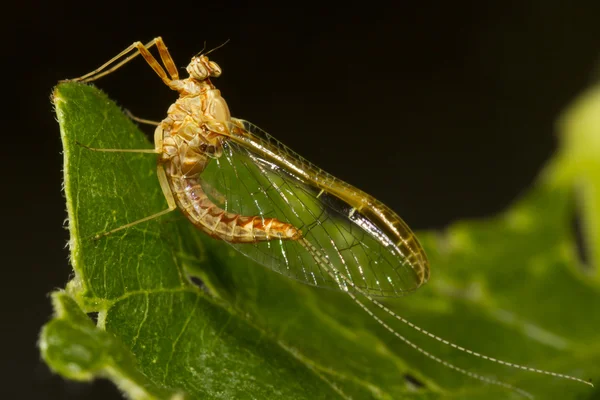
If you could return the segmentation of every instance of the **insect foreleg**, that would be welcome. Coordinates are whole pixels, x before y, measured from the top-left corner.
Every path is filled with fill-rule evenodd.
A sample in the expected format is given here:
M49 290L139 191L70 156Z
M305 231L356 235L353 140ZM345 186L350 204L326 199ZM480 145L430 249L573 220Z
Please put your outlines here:
M80 77L66 80L67 81L90 82L98 79L101 77L113 72L139 55L138 45L145 46L140 42L135 42L120 53L93 71ZM133 53L115 65L108 69L107 68L133 51ZM156 38L145 45L149 48L156 43Z
M161 37L157 37L144 45L139 41L132 44L116 56L95 70L87 74L77 78L67 80L67 81L90 82L98 79L113 72L136 57L141 54L142 56L151 67L168 86L172 80L179 79L178 72L173 60L168 51L168 50ZM167 74L156 58L150 53L148 49L155 45L157 46L160 56L171 78Z

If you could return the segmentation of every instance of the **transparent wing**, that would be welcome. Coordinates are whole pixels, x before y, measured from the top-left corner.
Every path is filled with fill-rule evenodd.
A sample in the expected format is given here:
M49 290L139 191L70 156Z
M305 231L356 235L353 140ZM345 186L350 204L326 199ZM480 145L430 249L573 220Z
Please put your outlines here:
M424 254L406 254L374 223L343 200L316 185L310 174L319 176L320 181L341 182L308 162L259 128L245 121L235 120L242 130L242 140L225 140L222 156L212 161L202 174L202 181L205 191L214 202L227 211L243 215L277 219L292 224L302 231L303 236L327 262L328 268L342 274L356 286L374 296L399 296L418 288L426 279L428 272L427 265L414 266L416 262L426 262ZM334 281L300 242L291 240L274 240L255 243L229 243L237 250L274 271L296 280L315 286L347 290L349 285ZM405 238L420 249L415 236ZM345 187L359 191L344 183Z

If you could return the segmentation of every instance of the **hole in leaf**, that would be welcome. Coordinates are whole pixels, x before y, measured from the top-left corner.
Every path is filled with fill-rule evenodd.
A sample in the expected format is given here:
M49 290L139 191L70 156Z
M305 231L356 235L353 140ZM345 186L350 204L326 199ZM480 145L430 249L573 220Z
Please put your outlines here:
M419 380L415 377L409 374L404 374L404 378L407 385L408 386L414 389L420 389L425 387L425 384Z
M91 312L87 313L87 315L94 323L95 324L97 325L98 321L98 312Z
M575 249L580 263L584 270L589 270L589 260L588 247L586 241L585 235L583 218L579 209L576 209L574 215L572 219L572 228L575 245Z
M205 283L204 284L203 280L195 276L189 275L189 278L192 283L197 287L203 291L208 294L210 294L209 290Z

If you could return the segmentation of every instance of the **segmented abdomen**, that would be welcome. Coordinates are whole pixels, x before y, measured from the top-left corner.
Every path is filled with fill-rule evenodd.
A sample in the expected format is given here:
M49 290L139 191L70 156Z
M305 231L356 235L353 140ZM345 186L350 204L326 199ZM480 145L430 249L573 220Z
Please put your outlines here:
M248 243L278 239L298 240L301 236L301 232L292 225L273 218L264 218L260 216L245 216L225 211L212 202L202 188L198 177L184 177L177 166L172 163L166 163L166 171L174 196L179 207L192 223L197 227L214 238L225 240L234 243Z

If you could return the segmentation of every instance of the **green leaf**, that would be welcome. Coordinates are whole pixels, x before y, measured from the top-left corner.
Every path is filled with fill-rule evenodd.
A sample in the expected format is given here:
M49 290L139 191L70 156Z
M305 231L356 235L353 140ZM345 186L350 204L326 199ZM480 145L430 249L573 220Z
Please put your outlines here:
M52 369L70 379L85 380L108 376L131 398L253 398L284 399L351 398L355 399L442 398L498 399L521 398L520 394L499 386L482 383L432 361L397 339L341 292L305 286L253 263L228 245L205 236L177 212L93 241L92 236L167 208L156 177L155 155L95 152L76 143L98 148L153 148L142 133L101 91L86 85L68 83L57 86L54 96L64 147L65 189L71 236L71 262L76 274L65 290L53 294L56 316L43 328L40 341L41 354ZM505 213L487 220L458 222L443 232L424 232L419 234L432 262L432 279L425 287L404 298L382 300L387 306L416 324L461 346L504 360L588 379L600 379L600 272L599 245L600 120L599 89L595 89L563 117L564 143L529 192ZM539 398L592 398L600 392L583 384L498 365L447 347L394 320L377 313L404 337L452 364L524 389ZM582 222L589 262L584 266L577 254L573 221L577 214ZM193 284L189 276L201 278L202 288ZM97 312L97 324L84 314Z

